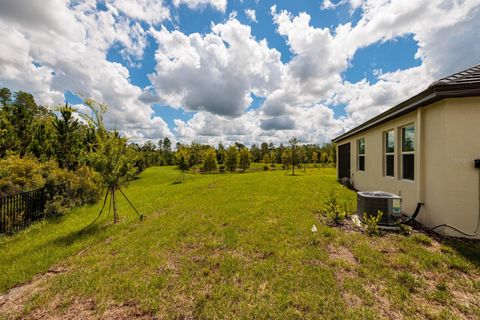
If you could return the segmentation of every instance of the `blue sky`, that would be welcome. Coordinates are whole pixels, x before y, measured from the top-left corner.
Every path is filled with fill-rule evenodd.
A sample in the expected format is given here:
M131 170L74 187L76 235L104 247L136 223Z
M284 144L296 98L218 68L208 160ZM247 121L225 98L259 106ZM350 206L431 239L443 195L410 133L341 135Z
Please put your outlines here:
M340 0L276 1L268 0L30 0L27 6L25 1L0 1L0 86L31 92L39 103L53 107L66 101L83 110L79 96L90 97L110 105L106 117L107 126L116 128L134 143L170 137L173 141L229 144L239 141L246 144L266 142L281 143L294 136L306 143L323 143L407 99L428 86L431 82L479 63L480 49L480 2L473 0L422 0L412 1ZM250 19L253 11L257 20Z
M236 17L241 23L251 26L252 34L257 40L266 39L269 47L277 49L281 54L282 63L288 63L293 57L285 38L278 33L276 26L272 23L271 6L276 5L278 11L286 10L295 16L304 11L311 16L311 26L318 28L328 28L333 29L340 24L350 23L355 26L361 16L361 8L354 11L347 5L342 5L333 10L322 10L318 1L279 1L267 0L263 1L247 0L242 1L236 0L228 2L226 12L221 12L209 6L203 8L199 10L193 10L184 5L177 8L171 7L173 20L163 24L168 30L179 30L188 35L194 33L206 34L211 32L211 25L221 23L228 19L232 13L236 13ZM341 75L344 80L354 83L365 79L373 84L378 80L378 71L385 73L421 65L421 61L414 56L419 47L411 34L406 36L383 42L379 42L358 50L350 62L350 67ZM113 46L108 52L107 60L115 62L119 62L129 69L131 83L143 88L151 85L148 75L154 72L155 66L154 56L158 46L151 36L147 36L148 43L139 66L131 66L120 55L121 46ZM155 115L162 117L166 122L171 130L175 128L174 119L180 119L186 121L192 118L194 113L160 104L153 104ZM345 116L345 104L336 104L331 106L337 117ZM259 108L265 99L257 97L252 93L253 101L248 110ZM255 9L257 22L250 21L245 13L245 9ZM73 103L78 103L78 99L68 93L66 100Z

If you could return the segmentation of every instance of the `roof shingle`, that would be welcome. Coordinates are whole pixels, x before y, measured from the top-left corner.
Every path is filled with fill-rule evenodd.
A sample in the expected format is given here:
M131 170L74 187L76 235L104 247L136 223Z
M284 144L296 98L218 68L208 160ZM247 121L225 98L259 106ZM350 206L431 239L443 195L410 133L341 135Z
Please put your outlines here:
M432 83L430 86L441 85L469 84L480 83L480 64L446 77Z

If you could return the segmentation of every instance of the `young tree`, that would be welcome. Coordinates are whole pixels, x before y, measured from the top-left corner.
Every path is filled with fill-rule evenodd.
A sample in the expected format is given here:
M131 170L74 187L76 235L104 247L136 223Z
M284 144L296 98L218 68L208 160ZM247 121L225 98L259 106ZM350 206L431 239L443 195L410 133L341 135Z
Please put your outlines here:
M8 88L4 87L0 89L0 103L4 108L8 108L11 100L11 92Z
M129 152L125 138L121 138L117 132L109 132L106 128L103 121L104 114L108 108L106 104L100 104L91 99L86 99L84 103L91 109L92 114L82 113L81 115L87 122L90 126L94 128L97 135L95 147L92 151L86 154L86 159L90 166L101 175L104 184L107 188L107 192L105 198L105 202L109 193L111 196L111 203L113 206L114 223L118 223L118 217L116 197L118 189L123 194L121 188L134 178L136 171L134 164L134 158ZM103 207L99 215L103 212Z
M163 140L162 151L164 163L168 165L172 165L173 159L172 159L171 140L167 137L166 136Z
M322 153L321 156L321 162L327 164L329 162L329 158L327 153Z
M269 149L268 143L265 143L265 142L261 144L260 149L260 150L261 155L262 159L265 154L269 154L270 150Z
M314 164L314 167L317 167L318 155L318 154L315 150L312 154L312 155L311 159Z
M175 155L175 165L176 163L178 169L181 170L181 177L183 183L185 180L185 171L188 171L190 168L190 152L189 148L184 146L179 146L181 147L178 147L176 152ZM178 177L177 180L178 182Z
M16 137L18 150L21 157L25 156L28 147L32 140L33 132L33 124L35 117L39 114L39 109L32 95L26 92L19 91L15 93L15 96L14 100L9 108L9 121L13 126L14 131L13 132Z
M284 147L283 143L280 143L279 147L275 150L276 156L276 160L278 163L282 163L282 155L286 148Z
M246 148L242 148L240 152L240 157L239 161L240 163L240 167L241 167L243 172L245 172L246 169L250 167L251 159L251 155L248 149Z
M271 160L268 154L266 154L263 156L263 160L262 160L265 166L269 166L267 165L270 164Z
M189 147L189 166L192 167L194 166L202 163L202 154L201 145L193 141Z
M225 149L222 143L219 143L216 151L217 157L217 161L219 164L223 164L225 159Z
M216 149L210 148L205 151L203 159L203 169L211 173L212 170L217 170L217 165L216 154L215 150Z
M232 172L237 168L239 159L239 153L235 145L229 147L226 151L225 158L225 163L226 168Z
M261 156L261 150L254 144L253 144L250 149L250 150L252 157L252 161L255 162L261 162L259 161L263 160Z
M291 150L289 149L284 149L284 150L281 156L283 166L284 166L287 170L292 162L292 157Z
M64 168L75 169L79 153L77 139L78 141L77 131L79 127L79 121L73 117L73 113L75 110L71 108L66 104L65 106L60 108L60 117L56 116L53 120L53 126L56 132L56 147L55 149L60 168Z
M274 168L277 161L277 155L275 151L271 151L270 154L269 158L270 162L270 166Z
M306 164L308 160L307 155L305 148L301 147L298 147L296 151L297 165L300 168L303 164L303 170L305 173L306 169Z
M299 141L298 139L294 137L289 140L290 148L291 152L292 170L292 175L295 175L295 167L298 161L299 161L298 156L298 147Z

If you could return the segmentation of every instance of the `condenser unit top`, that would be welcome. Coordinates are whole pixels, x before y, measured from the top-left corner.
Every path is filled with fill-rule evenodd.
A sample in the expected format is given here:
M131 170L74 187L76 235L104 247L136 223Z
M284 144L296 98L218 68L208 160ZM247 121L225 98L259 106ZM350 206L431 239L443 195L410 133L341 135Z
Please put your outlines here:
M377 198L396 199L401 199L401 197L397 195L390 193L382 191L364 191L362 192L358 192L358 195L368 198Z

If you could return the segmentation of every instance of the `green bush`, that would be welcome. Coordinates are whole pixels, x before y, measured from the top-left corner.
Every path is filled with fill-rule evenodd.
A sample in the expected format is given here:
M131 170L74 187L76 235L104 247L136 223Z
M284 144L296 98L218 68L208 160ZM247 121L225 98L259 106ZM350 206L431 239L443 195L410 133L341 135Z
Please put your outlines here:
M26 158L20 158L17 154L0 160L0 196L10 194L31 190L43 187L45 185L46 181L43 170L43 166L39 161L34 158L24 157Z
M377 215L368 215L364 212L364 222L366 229L366 233L370 236L376 236L380 234L378 227L378 224L382 217L383 213L380 211L378 211Z
M60 169L55 163L49 163L46 167L46 177L45 192L47 200L46 211L46 215L60 215L66 213L68 209L86 204L92 204L99 200L102 189L101 180L99 174L84 166L79 167L77 171L69 171L64 169Z
M264 171L268 171L269 169L268 165L264 165L263 168Z
M397 220L395 223L395 224L397 228L397 232L402 235L407 236L411 234L412 232L412 227L411 227L407 225L402 223L401 220Z
M101 181L99 175L86 166L81 166L75 171L71 171L59 168L57 163L53 161L42 163L34 158L13 156L0 160L0 195L11 194L45 187L46 207L45 211L47 215L58 215L63 214L71 208L87 204L92 204L99 200L102 189Z
M323 215L326 216L329 221L335 224L339 224L338 223L345 218L345 211L341 210L337 192L333 190L329 193L329 194L324 204L324 206L322 212Z

